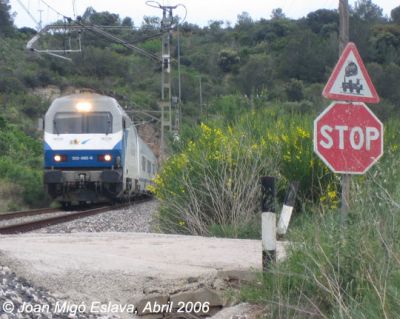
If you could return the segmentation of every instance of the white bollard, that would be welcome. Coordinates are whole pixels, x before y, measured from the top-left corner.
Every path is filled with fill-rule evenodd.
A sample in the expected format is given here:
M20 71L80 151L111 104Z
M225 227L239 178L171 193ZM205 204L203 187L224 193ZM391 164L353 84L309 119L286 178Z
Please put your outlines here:
M286 194L283 207L280 216L277 228L277 234L282 236L286 234L290 221L295 203L297 192L299 186L299 182L292 182L289 186L287 191Z
M278 224L277 229L277 234L282 235L286 234L290 221L293 209L293 207L292 206L288 206L284 204L282 209Z
M269 267L272 263L276 261L276 215L275 210L276 188L276 178L267 176L261 178L261 193L262 197L261 204L261 208L262 216L261 214L262 238L262 259L263 271L267 271Z
M263 260L263 268L265 272L269 265L276 260L276 246L277 248L276 239L276 214L271 212L262 212L262 238Z

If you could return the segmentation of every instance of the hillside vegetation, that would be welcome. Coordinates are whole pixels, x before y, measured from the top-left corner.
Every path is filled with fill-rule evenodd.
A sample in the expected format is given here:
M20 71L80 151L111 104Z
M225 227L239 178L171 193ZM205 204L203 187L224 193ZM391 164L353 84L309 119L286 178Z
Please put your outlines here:
M180 25L183 123L189 127L194 123L206 122L221 118L228 124L250 110L261 110L273 105L286 110L315 115L329 103L321 98L322 87L337 59L338 53L338 14L336 10L317 10L298 20L288 19L279 8L263 19L255 21L245 12L239 15L234 25L212 20L207 27L202 27L186 22ZM15 130L36 140L41 136L36 130L36 119L43 115L50 101L49 95L37 94L50 85L63 93L85 88L116 97L128 109L145 109L156 110L160 92L160 68L159 64L87 30L82 31L83 52L69 55L73 63L46 55L38 55L24 51L25 44L35 34L34 30L27 28L16 29L13 23L8 0L1 0L0 7L0 104L5 125L12 126ZM400 99L398 85L400 78L400 28L399 7L394 8L390 18L384 17L380 8L369 0L357 1L351 13L351 40L356 43L382 100L374 109L382 120L398 115ZM160 54L160 19L156 17L145 17L143 22L135 22L128 18L121 20L118 15L108 12L98 12L93 8L88 8L82 16L84 23L124 28L106 29L111 33L152 53ZM41 47L66 48L65 43L77 35L72 33L42 40ZM0 175L0 179L16 185L16 195L21 186L18 180ZM26 205L40 205L42 196L21 201ZM176 60L178 31L173 32L173 55ZM173 95L177 95L177 72L173 71ZM21 164L39 173L39 165ZM203 105L199 106L200 78L202 83L202 95ZM14 148L13 139L6 139L6 148ZM290 179L296 176L285 176ZM62 24L69 22L57 21Z
M323 87L338 58L338 11L320 9L298 20L288 19L280 9L265 14L265 18L255 21L244 11L233 25L213 20L205 28L186 22L179 26L182 82L183 124L179 140L170 139L168 146L169 156L156 179L152 189L160 200L159 227L164 232L260 239L259 176L272 175L278 177L278 201L281 205L288 182L296 180L301 183L294 217L288 236L289 240L299 243L298 249L294 249L286 262L276 265L256 283L241 290L241 298L265 305L267 314L272 318L397 318L400 310L399 297L400 263L399 231L400 195L398 181L399 170L400 66L400 6L393 9L390 17L383 17L381 8L369 0L359 0L351 10L350 25L350 40L355 42L381 98L381 103L371 107L385 125L385 155L367 174L352 178L351 210L346 228L340 225L339 212L340 176L332 174L312 151L312 124L314 119L330 102L320 97ZM38 93L51 89L63 93L85 88L116 97L128 109L156 110L160 94L160 65L121 46L103 39L87 30L82 31L83 52L69 55L72 62L24 51L25 44L36 32L30 28L15 28L7 0L0 0L0 11L0 211L45 205L48 200L42 191L41 180L42 153L39 133L35 129L37 118L43 115L50 102L49 96ZM160 20L156 17L146 17L142 23L107 12L98 12L89 7L82 16L83 22L117 27L110 32L152 53L159 54L161 44L159 35ZM44 38L43 45L59 45L67 38L60 36ZM173 96L178 95L176 63L173 67ZM178 30L173 31L173 55L176 60ZM199 106L201 92L203 104Z

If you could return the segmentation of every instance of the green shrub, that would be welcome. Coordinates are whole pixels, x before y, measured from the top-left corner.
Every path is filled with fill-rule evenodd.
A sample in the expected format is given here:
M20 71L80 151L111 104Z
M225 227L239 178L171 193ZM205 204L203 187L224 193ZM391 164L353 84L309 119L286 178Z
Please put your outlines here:
M42 184L42 148L40 142L26 135L14 127L8 124L5 120L0 117L0 148L2 151L0 155L0 180L10 181L16 188L16 192L21 192L20 195L24 204L30 206L36 206L43 205L47 200Z
M224 131L217 127L213 128L203 124L199 128L195 129L192 134L198 138L182 144L182 151L171 157L164 165L161 174L155 179L156 187L155 191L157 195L163 202L159 217L161 228L165 231L209 235L211 225L218 224L223 233L229 233L237 237L240 226L250 224L258 207L258 178L263 170L273 175L276 165L274 157L264 160L260 142L233 130L230 126Z
M306 200L320 202L323 208L337 207L337 180L313 153L311 131L313 118L309 115L290 114L277 108L270 107L263 110L248 112L232 124L226 124L220 121L194 128L183 134L178 146L174 146L176 153L170 157L155 180L154 191L162 203L159 218L160 226L163 231L208 235L242 236L249 237L247 230L253 228L254 217L259 211L260 193L259 178L264 175L270 175L278 177L281 198L289 182L296 180L300 182L300 197L303 204ZM252 236L257 237L260 231L254 231Z

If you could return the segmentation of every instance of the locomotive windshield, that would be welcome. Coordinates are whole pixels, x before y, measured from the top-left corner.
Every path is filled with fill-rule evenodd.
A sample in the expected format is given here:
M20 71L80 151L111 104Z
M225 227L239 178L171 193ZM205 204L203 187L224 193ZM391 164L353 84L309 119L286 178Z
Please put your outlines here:
M55 114L53 125L53 133L58 134L86 134L90 133L95 134L107 134L112 132L112 117L111 113L107 112L76 113L74 112L64 112Z

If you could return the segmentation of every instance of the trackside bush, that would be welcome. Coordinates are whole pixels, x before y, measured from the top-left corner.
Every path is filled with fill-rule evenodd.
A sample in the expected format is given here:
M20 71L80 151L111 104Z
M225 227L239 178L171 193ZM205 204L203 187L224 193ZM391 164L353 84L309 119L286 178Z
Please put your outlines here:
M312 119L309 115L290 114L282 112L277 108L268 108L261 111L247 113L231 124L215 121L208 125L203 123L199 127L193 128L183 134L184 138L180 141L176 151L163 166L162 170L155 180L155 186L153 190L161 201L159 220L160 227L164 231L205 235L215 235L239 237L257 237L259 233L259 180L260 176L269 175L278 177L280 181L280 189L282 194L290 180L300 180L302 198L310 200L315 199L327 207L337 205L336 180L315 156L312 147L311 127Z
M13 183L8 185L15 185L17 189L15 191L15 197L21 198L20 202L28 206L36 206L41 205L47 200L44 192L42 180L42 148L40 142L26 135L14 127L8 124L5 120L0 117L0 179ZM14 193L11 189L10 193Z
M258 207L258 178L264 171L276 176L278 164L275 157L264 158L263 154L265 141L256 141L250 136L234 130L229 126L226 130L216 127L211 127L205 124L201 124L200 128L193 130L195 138L182 145L182 150L168 160L159 176L155 179L156 189L156 194L163 202L159 216L162 229L166 231L206 235L210 235L210 227L218 225L222 233L228 233L236 237L241 231L242 226L246 228L253 220Z

